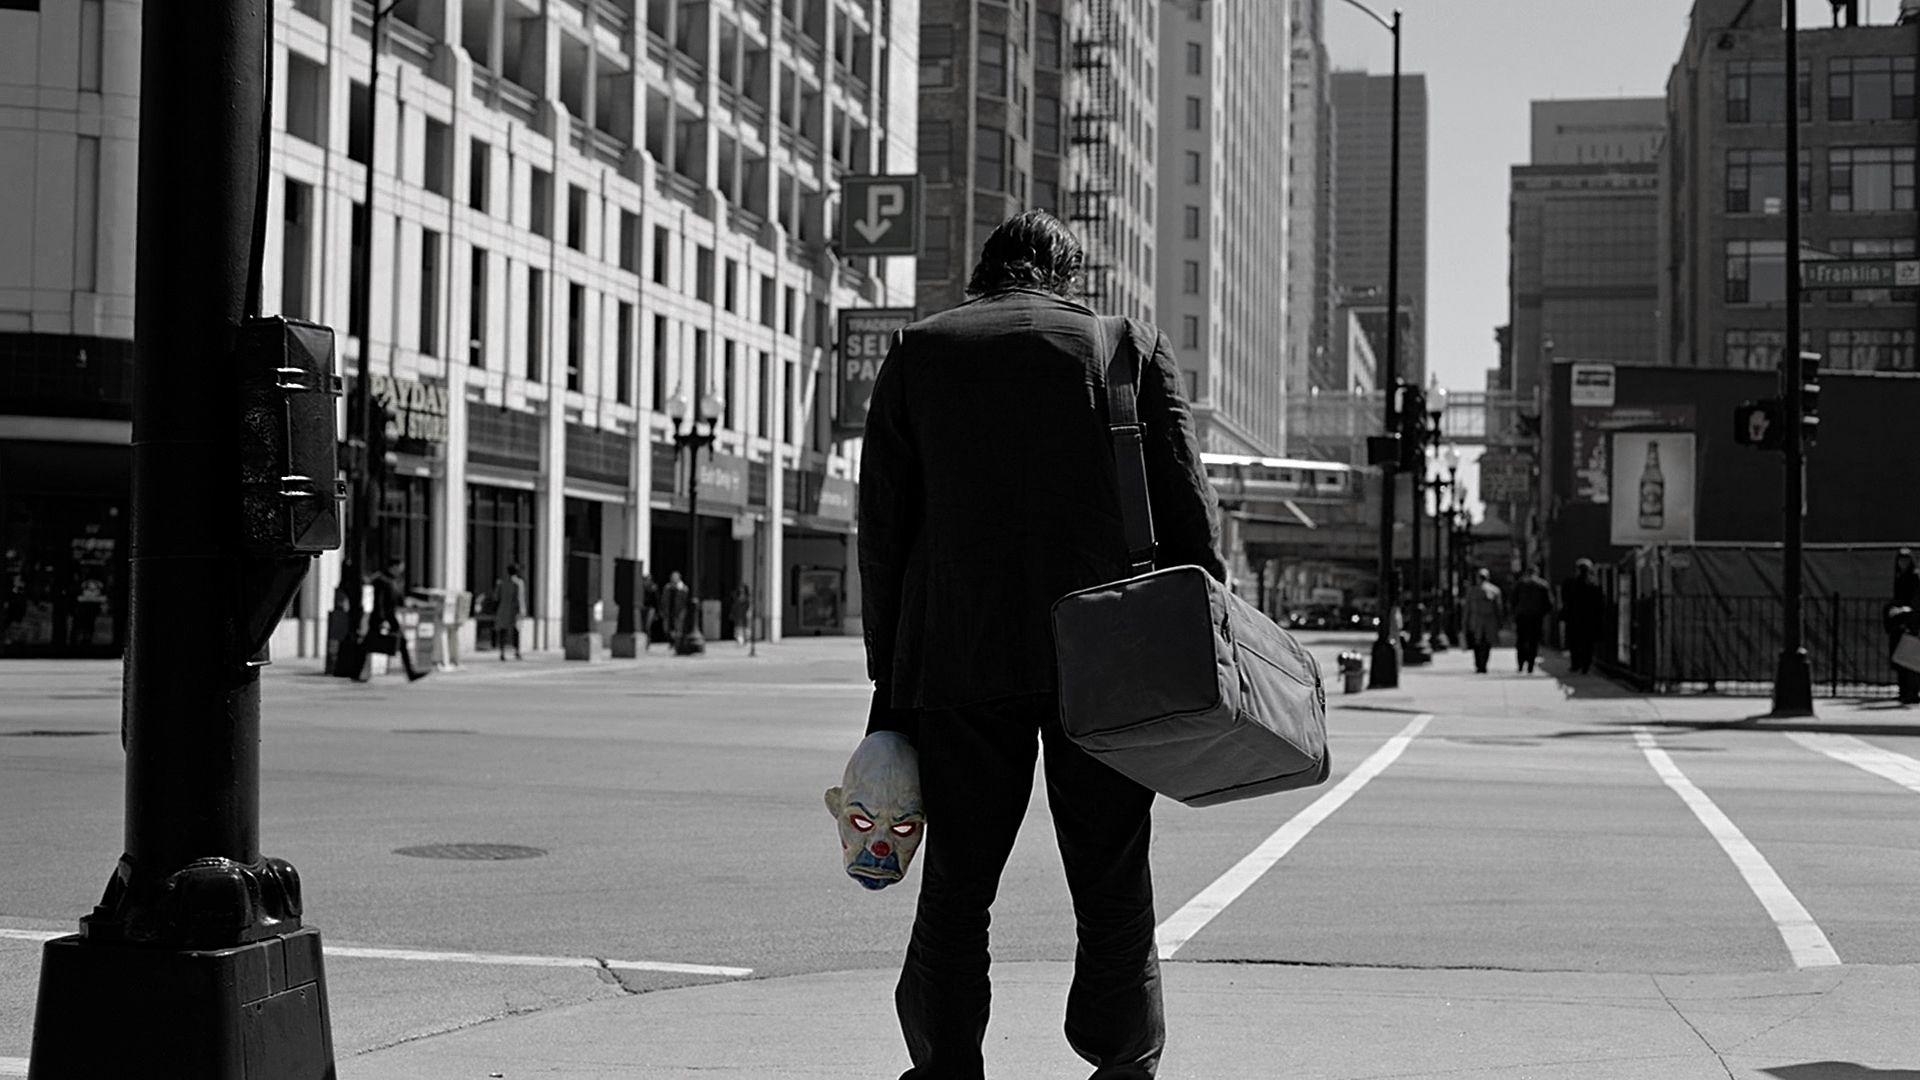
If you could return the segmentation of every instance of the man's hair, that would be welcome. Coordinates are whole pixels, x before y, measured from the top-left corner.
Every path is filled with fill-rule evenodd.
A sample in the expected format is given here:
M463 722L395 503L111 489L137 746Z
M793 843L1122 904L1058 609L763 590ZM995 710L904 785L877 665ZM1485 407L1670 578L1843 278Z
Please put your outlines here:
M1001 223L988 238L965 291L975 297L1011 288L1033 288L1064 296L1074 295L1084 262L1084 249L1063 223L1045 210L1027 210Z

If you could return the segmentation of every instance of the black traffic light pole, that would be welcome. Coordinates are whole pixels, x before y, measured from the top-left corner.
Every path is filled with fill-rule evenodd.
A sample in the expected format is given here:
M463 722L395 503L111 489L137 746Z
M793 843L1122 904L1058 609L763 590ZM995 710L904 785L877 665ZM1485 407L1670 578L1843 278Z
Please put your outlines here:
M1403 450L1405 454L1410 492L1410 561L1406 642L1403 648L1403 665L1416 666L1430 664L1433 656L1425 641L1424 583L1422 542L1423 490L1425 479L1425 440L1424 424L1427 416L1424 392L1409 384L1406 398L1402 403Z
M259 852L260 671L268 638L307 569L309 553L337 543L331 333L307 326L305 366L247 349L260 325L247 319L256 303L268 85L269 0L146 0L142 15L129 629L122 724L126 761L124 854L81 932L45 945L28 1076L35 1080L77 1077L326 1080L334 1076L318 931L302 926L299 880L293 866ZM286 499L318 508L325 540L257 542ZM316 391L301 418L283 411L286 391ZM294 446L305 446L306 472L288 466ZM272 463L253 452L272 441Z
M1782 385L1784 498L1783 503L1783 647L1779 658L1773 692L1772 715L1782 717L1809 716L1814 714L1810 665L1803 641L1802 608L1802 518L1804 502L1804 449L1803 416L1804 364L1801 348L1800 213L1797 0L1785 0L1786 163L1784 201L1786 205L1785 270L1786 328L1781 360Z

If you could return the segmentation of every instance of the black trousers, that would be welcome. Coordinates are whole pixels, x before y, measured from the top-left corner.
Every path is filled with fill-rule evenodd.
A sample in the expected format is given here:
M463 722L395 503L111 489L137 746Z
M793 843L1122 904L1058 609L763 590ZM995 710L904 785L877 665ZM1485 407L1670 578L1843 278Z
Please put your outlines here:
M1474 659L1476 673L1483 673L1487 672L1494 643L1493 636L1481 634L1468 634L1469 639Z
M1516 651L1518 664L1523 668L1529 668L1536 662L1542 637L1542 629L1538 621L1530 621L1522 619L1516 622Z
M1568 648L1571 671L1582 673L1590 671L1597 637L1590 631L1568 630Z
M1078 944L1066 1009L1065 1034L1072 1048L1095 1067L1094 1080L1151 1080L1164 1047L1164 1025L1149 858L1151 792L1093 759L1065 738L1052 695L925 713L917 741L928 833L922 854L923 878L915 921L896 993L896 1006L913 1066L901 1080L980 1080L983 1076L982 1046L990 1009L988 913L1030 797L1037 748L1042 744L1048 797L1075 914Z

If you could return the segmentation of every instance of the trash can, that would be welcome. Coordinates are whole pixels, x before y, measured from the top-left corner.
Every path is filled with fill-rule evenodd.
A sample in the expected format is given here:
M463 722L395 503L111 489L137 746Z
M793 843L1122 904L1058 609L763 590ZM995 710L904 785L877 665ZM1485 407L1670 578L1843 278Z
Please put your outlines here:
M1343 678L1344 693L1360 693L1363 689L1363 678L1365 667L1365 659L1362 654L1356 651L1344 651L1338 655L1338 665Z

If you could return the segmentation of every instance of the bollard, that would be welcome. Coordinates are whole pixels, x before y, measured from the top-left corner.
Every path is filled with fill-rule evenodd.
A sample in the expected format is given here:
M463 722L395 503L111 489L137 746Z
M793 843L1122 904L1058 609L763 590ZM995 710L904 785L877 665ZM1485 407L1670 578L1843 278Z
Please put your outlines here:
M1338 665L1343 677L1343 691L1349 694L1362 692L1364 685L1365 658L1357 651L1343 651L1338 658Z

